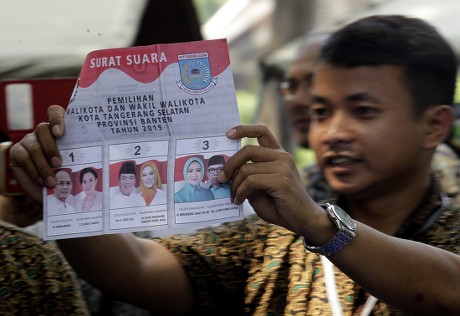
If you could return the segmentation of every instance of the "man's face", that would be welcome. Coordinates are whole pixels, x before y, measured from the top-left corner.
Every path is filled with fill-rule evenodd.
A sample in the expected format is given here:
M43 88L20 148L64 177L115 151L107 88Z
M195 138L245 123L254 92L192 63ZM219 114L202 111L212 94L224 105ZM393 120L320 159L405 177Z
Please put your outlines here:
M64 202L68 196L71 192L72 188L72 182L70 176L67 172L63 171L59 171L56 173L57 183L57 184L54 189L54 194L56 198Z
M315 151L319 165L332 188L339 193L350 195L362 193L366 196L404 187L416 178L420 179L420 158L423 154L424 138L424 130L423 119L416 119L413 113L410 95L403 81L403 73L401 68L396 66L355 67L351 68L339 67L326 64L319 67L312 87L313 101L311 107L312 122L310 130L310 145Z
M216 164L208 166L207 172L207 176L212 185L212 186L216 187L220 186L220 182L217 180L220 173L221 173L223 166L223 164Z
M134 174L125 174L121 173L119 179L119 188L121 193L125 195L130 195L134 188L136 180L136 178Z
M281 92L283 96L283 104L287 112L294 136L299 146L309 148L308 139L308 135L310 123L309 110L310 100L311 96L310 91L310 85L313 69L323 43L319 42L306 46L299 52L290 65L286 72L285 79L281 84Z

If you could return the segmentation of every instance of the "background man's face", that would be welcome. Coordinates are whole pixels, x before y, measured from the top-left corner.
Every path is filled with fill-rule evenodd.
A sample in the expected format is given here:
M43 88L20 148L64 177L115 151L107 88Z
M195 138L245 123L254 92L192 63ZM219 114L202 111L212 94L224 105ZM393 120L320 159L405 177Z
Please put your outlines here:
M72 188L72 182L70 176L67 172L63 171L59 171L56 173L57 183L57 184L54 189L54 194L56 198L64 202L65 200L71 192Z
M119 178L119 188L121 193L125 195L130 195L134 188L134 187L136 180L136 176L133 174L121 174Z
M288 68L285 75L285 79L281 85L281 91L283 98L283 104L288 115L293 134L299 146L309 148L308 137L310 122L309 112L311 95L310 88L311 79L317 58L326 39L326 35L320 35L312 39L298 51Z
M223 164L216 164L208 166L207 172L207 176L209 180L213 186L220 186L220 182L217 180L219 175L222 170L223 166Z

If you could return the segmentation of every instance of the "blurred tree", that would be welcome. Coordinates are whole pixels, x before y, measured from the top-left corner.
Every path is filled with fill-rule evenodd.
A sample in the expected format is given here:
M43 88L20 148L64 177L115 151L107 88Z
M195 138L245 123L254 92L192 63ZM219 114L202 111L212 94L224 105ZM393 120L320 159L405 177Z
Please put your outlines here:
M158 1L149 0L139 26L139 30L135 40L133 46L149 45L163 43L185 42L190 41L202 40L200 25L194 4L192 0L180 0Z

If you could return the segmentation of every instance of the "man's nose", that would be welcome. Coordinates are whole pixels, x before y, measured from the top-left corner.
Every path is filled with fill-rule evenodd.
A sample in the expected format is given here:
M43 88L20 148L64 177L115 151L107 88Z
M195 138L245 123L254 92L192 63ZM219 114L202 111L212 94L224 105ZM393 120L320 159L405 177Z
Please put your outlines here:
M352 133L352 122L347 113L340 111L336 111L329 119L329 124L328 124L325 132L325 136L324 140L328 143L347 142L351 141L353 136Z

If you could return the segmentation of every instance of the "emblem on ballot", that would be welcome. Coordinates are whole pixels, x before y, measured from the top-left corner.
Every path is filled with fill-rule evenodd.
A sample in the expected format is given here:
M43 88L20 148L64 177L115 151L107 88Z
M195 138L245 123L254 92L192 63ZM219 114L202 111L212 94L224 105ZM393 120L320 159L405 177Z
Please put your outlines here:
M200 53L178 55L178 62L181 80L177 82L178 87L189 94L203 94L211 90L217 84L217 78L212 78L208 53L204 52Z

